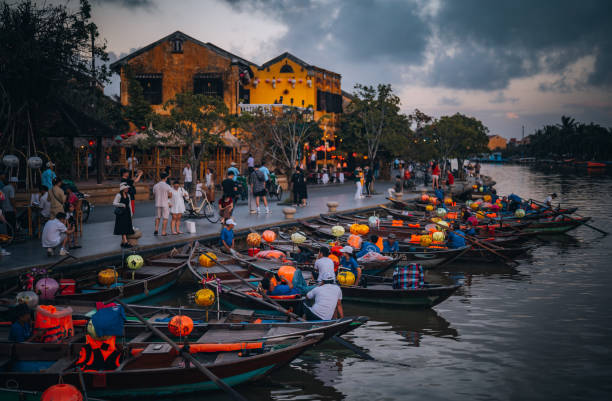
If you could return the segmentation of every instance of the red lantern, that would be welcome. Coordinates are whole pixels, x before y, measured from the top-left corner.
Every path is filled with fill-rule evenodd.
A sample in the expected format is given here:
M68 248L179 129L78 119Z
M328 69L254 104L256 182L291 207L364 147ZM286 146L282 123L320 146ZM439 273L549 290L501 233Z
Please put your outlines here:
M190 317L182 315L177 315L179 316L174 316L168 324L168 331L175 336L188 336L192 331L194 327L193 321Z
M271 230L267 230L262 233L262 237L264 240L265 241L269 243L273 242L276 238L276 234L272 231Z
M69 384L59 383L61 384L54 385L45 390L41 397L41 401L82 401L83 397L80 391L75 387Z

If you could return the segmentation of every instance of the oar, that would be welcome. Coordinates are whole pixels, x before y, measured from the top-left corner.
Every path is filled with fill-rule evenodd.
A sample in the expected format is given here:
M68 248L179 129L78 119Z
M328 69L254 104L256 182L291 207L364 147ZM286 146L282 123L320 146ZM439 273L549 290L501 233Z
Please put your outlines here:
M230 289L228 290L246 297L287 315L299 321L306 322L306 320L285 308L276 301L268 296L264 290L261 294L266 300L243 293ZM330 338L339 344L351 350L365 359L374 360L372 356L353 345L335 335ZM252 289L257 290L257 288L249 282L230 269L203 253L207 258L237 278Z
M606 236L610 234L610 233L596 227L585 222L580 222L584 225L596 231L597 231ZM533 202L541 206L549 206L545 204L535 200L531 199ZM565 214L561 214L561 215L570 219L571 220L576 221L580 221L571 217ZM580 217L584 217L577 214Z
M240 401L248 401L248 400L224 382L207 368L200 363L197 359L180 347L160 330L143 317L130 306L122 301L118 298L114 298L113 302L117 302L144 324L150 330L166 342L176 351L181 354L181 356L189 361L209 379L234 399Z

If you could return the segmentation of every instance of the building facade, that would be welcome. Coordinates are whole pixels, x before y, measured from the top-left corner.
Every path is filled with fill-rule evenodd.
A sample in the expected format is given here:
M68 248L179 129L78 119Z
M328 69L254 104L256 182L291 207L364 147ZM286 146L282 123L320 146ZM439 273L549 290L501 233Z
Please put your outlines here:
M489 150L504 149L506 149L507 145L507 140L504 138L498 135L490 135L488 136L489 140L488 145L487 145Z

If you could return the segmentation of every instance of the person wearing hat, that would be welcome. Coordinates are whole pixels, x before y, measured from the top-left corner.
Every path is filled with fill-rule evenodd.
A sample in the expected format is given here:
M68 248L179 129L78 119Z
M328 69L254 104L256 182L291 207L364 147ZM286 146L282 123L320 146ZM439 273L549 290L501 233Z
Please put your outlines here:
M230 166L227 171L228 176L232 171L234 173L233 180L233 181L237 181L238 177L240 174L239 170L236 167L236 163L231 161Z
M9 182L0 190L4 194L4 198L1 205L5 216L6 220L11 227L15 230L16 226L16 209L15 196L16 188L18 181L17 177L9 177Z
M129 194L130 186L126 183L120 183L119 193L114 197L113 206L115 206L115 225L113 235L121 235L122 240L121 243L121 247L127 248L131 247L127 239L127 235L134 234L134 231L132 222L131 199Z
M234 233L233 228L235 227L236 223L232 218L228 218L225 222L220 235L219 244L223 249L229 253L231 253L234 246Z
M362 273L362 269L359 266L356 260L353 256L353 248L347 245L340 249L342 255L340 259L340 265L341 267L351 271L354 275L356 279L355 283L358 284L360 281Z
M57 178L56 174L54 171L55 164L50 161L46 163L46 170L42 173L41 178L41 184L45 186L50 190L53 186L53 180Z
M8 338L9 342L16 343L20 343L32 340L33 338L33 330L31 322L31 314L27 304L20 303L13 310L14 320L11 326Z
M395 234L391 233L390 233L387 238L388 239L383 242L383 253L395 253L399 252L399 243L397 242Z
M131 199L131 203L130 207L133 215L135 211L135 201L136 189L135 184L140 181L143 175L143 171L141 170L137 171L136 176L132 179L132 173L129 169L122 168L120 171L121 178L120 181L121 183L125 183L130 186L129 193Z

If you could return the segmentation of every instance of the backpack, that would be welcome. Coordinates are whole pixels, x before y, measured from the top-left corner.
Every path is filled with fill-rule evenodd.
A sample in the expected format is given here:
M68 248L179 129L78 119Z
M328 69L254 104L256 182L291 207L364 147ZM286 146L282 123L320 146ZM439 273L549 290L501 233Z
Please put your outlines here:
M424 272L423 267L419 264L414 264L414 263L407 266L399 266L394 269L393 276L393 289L416 289L424 287Z

